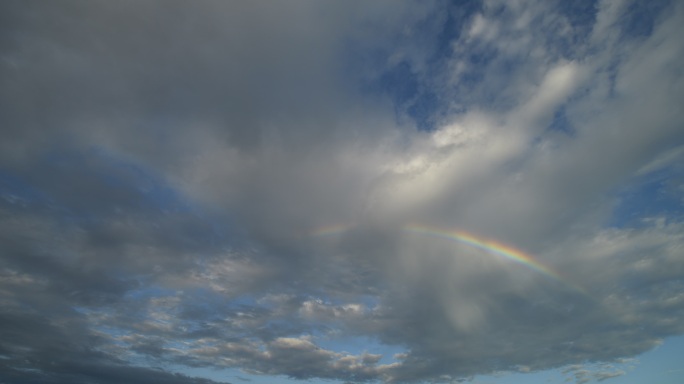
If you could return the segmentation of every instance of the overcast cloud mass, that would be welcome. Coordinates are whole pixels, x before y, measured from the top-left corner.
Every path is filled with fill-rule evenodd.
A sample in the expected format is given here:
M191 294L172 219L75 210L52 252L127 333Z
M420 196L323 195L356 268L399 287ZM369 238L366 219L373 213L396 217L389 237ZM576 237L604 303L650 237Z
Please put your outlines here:
M379 383L453 382L496 372L530 372L560 367L574 382L602 381L626 373L622 369L588 371L583 364L622 364L684 331L684 5L675 1L207 1L6 1L0 3L0 383L215 383L214 378L192 376L190 368L233 369L248 375Z

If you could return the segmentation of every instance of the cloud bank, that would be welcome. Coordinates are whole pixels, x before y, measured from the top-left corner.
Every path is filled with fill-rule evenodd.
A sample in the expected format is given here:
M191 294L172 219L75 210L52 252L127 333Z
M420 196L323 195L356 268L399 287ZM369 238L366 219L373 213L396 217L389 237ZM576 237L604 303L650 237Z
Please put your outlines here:
M450 382L493 372L534 371L563 367L578 383L620 376L626 372L608 365L650 350L667 337L684 334L684 220L683 41L684 7L675 2L598 1L574 3L521 1L441 2L367 2L71 1L43 3L9 1L0 6L0 238L0 365L8 383L211 383L182 373L184 368L240 369L246 374L356 382ZM588 361L608 368L591 373L579 365ZM409 229L425 227L442 236Z

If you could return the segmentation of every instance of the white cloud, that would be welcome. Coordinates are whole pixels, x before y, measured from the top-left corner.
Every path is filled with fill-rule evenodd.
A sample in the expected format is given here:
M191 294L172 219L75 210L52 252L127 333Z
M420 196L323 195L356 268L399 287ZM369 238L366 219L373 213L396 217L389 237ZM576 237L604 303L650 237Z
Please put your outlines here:
M684 333L681 322L684 300L676 280L684 276L682 222L665 214L640 217L640 227L606 227L617 204L615 192L642 176L675 167L681 159L684 87L680 67L684 52L679 33L684 7L674 4L655 19L650 36L622 36L619 23L630 8L622 2L602 2L591 25L579 25L561 10L542 2L490 2L468 13L441 3L297 3L293 5L209 3L192 7L175 2L162 10L151 6L84 4L70 10L46 5L12 10L18 21L4 28L20 41L3 56L2 72L12 74L0 95L7 105L2 134L13 147L0 156L0 175L3 251L0 257L2 322L2 365L16 371L38 369L64 382L69 378L41 358L57 349L61 365L86 372L86 362L118 361L131 367L146 362L197 367L237 368L256 374L340 380L401 382L446 381L499 371L536 371L589 361L617 362L657 346L662 337ZM422 236L401 231L408 222L467 232L490 242L478 248L456 239ZM565 372L579 383L611 378L629 371L619 366L572 366ZM364 338L401 351L390 364L380 353L342 351L345 338ZM413 123L422 104L434 129L420 132ZM515 252L519 260L548 266L556 275L501 257L500 252ZM314 236L326 225L341 229L333 236ZM92 371L85 380L100 380Z

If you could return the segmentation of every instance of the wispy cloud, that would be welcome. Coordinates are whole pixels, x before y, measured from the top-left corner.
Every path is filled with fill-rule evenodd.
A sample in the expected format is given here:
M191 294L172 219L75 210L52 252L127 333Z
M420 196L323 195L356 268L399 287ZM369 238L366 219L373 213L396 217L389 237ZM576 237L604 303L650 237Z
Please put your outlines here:
M0 245L0 364L12 382L211 383L179 373L185 368L240 369L247 380L254 375L284 375L294 379L327 379L350 382L450 382L496 372L530 372L559 367L576 383L606 380L629 372L629 358L654 348L666 337L684 334L682 181L684 79L682 75L684 7L672 1L646 6L638 2L602 1L587 7L560 2L488 1L453 4L441 2L185 2L71 1L50 3L9 2L0 6ZM460 242L407 230L411 226L471 236ZM368 340L368 348L349 347L348 340Z

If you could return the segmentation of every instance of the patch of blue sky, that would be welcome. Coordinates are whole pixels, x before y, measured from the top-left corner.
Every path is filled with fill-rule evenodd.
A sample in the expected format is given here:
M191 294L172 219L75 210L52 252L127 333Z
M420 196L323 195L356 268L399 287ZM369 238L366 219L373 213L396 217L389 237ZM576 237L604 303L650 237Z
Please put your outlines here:
M571 28L563 34L557 34L555 30L547 31L547 48L560 57L570 60L576 60L581 59L587 52L587 43L591 36L598 12L598 1L594 0L580 0L578 1L558 1L554 3L555 9L567 22ZM554 28L557 26L552 24Z
M684 216L684 200L682 192L684 188L684 169L675 167L668 167L636 178L627 186L618 191L615 195L618 201L608 225L612 227L642 227L648 223L644 219L662 218L681 220Z
M126 293L125 298L129 300L145 301L156 298L173 297L177 297L183 300L182 306L189 310L203 313L203 319L211 319L216 316L220 317L224 315L226 311L236 313L241 311L248 312L254 310L270 310L259 303L256 297L249 295L242 295L228 299L222 294L214 291L206 287L185 288L181 291L167 288L155 285L144 285L142 283L140 288L131 290Z
M438 115L439 104L438 103L438 96L426 86L420 78L418 74L414 72L409 63L404 61L394 66L385 72L376 80L371 88L376 88L377 92L387 95L395 107L395 116L398 120L402 120L405 114L412 119L420 130L431 130L434 126L434 122L433 116Z
M342 297L326 295L320 292L316 295L310 295L307 299L315 300L319 300L326 305L341 306L349 304L362 304L367 310L371 310L380 303L380 299L376 296L368 295L361 295L352 299L351 299L346 296Z
M376 307L380 304L380 300L377 296L367 295L362 295L358 300L360 303L366 307L366 310L371 310Z
M18 174L5 171L0 171L0 203L15 206L25 207L31 205L48 205L53 202L46 194L39 189L33 186L26 180Z
M46 171L56 172L60 176L92 182L98 187L116 192L120 192L131 200L132 208L147 210L151 209L174 212L191 212L195 210L190 201L184 198L173 188L154 172L138 164L125 160L102 148L92 148L87 151L51 152L43 158L42 165ZM97 206L108 205L112 208L116 208L116 201L109 202L101 201Z
M607 363L610 367L602 369L600 364L588 364L581 367L595 373L603 371L614 372L623 371L624 375L612 377L607 382L614 384L640 384L647 383L670 384L680 384L684 378L684 370L680 356L684 356L684 336L677 336L665 340L662 345L635 358L613 363ZM541 384L574 382L573 378L567 373L562 372L568 367L528 373L502 373L494 375L477 375L467 382L474 384ZM589 383L604 382L599 377L588 376Z
M119 338L130 335L132 333L128 330L124 329L115 327L107 326L92 326L92 330L101 332L108 335L112 337L112 343L123 346L129 345L124 341Z
M378 364L389 364L397 362L394 355L407 352L404 347L396 345L389 345L383 344L373 338L358 336L346 336L339 338L328 336L315 337L315 341L316 345L326 350L353 355L361 355L365 353L383 355Z
M416 25L416 34L423 34L430 35L431 46L425 59L425 73L432 74L444 72L444 66L450 61L454 54L453 45L467 29L468 21L473 15L482 9L482 4L472 1L460 0L447 2L445 9L446 13L443 20L437 20L430 18ZM405 111L415 122L419 130L429 131L435 129L439 118L447 112L450 103L443 103L443 96L436 85L424 79L414 77L398 76L385 77L379 85L390 92L395 102L400 105L404 104ZM407 86L395 86L403 82L408 82ZM412 86L411 82L420 81L418 86ZM435 30L434 23L439 23L439 29Z
M454 41L460 38L469 19L477 13L482 11L483 7L482 2L469 0L456 0L448 2L448 8L447 18L437 38L437 48L436 57L451 55L451 46Z
M439 14L433 14L412 26L409 40L404 36L391 36L389 41L380 47L366 46L362 43L350 43L343 56L347 73L358 80L361 91L366 94L388 98L395 105L395 116L399 121L412 120L419 130L431 130L435 128L437 118L445 112L447 105L441 103L441 93L430 80L423 75L444 72L443 66L452 55L452 43L459 38L469 17L482 7L478 2L466 1L440 2ZM392 63L389 58L398 48L415 51L416 56ZM359 69L368 68L381 68L379 72L368 73ZM413 66L417 64L421 66L420 73Z
M484 87L485 79L493 74L502 78L514 76L528 58L526 52L514 55L501 56L495 45L486 43L476 44L471 42L467 51L458 53L453 50L454 44L468 28L469 23L474 14L482 10L482 6L474 2L452 2L446 7L447 15L443 20L431 20L441 28L418 25L413 32L415 36L430 35L430 45L424 48L420 72L413 68L413 62L406 60L387 66L386 58L378 52L358 56L365 60L377 61L375 68L385 68L381 72L361 81L363 90L368 93L385 95L395 106L396 118L401 119L407 117L414 121L418 129L430 131L436 128L440 118L450 113L461 113L473 106L496 110L511 108L519 102L515 95L510 95L498 89ZM577 59L585 56L586 42L595 23L597 8L594 0L569 4L562 2L561 10L572 26L572 32L566 35L546 34L546 45L549 52L566 59ZM448 72L444 66L454 59L458 59L468 64L456 83L445 83L439 76L427 78L426 74L436 74ZM509 16L505 6L487 10L488 17L505 21ZM401 38L393 43L400 44ZM561 110L558 117L563 118Z
M568 118L565 105L563 105L556 109L552 120L547 129L547 130L551 131L560 132L564 133L570 136L574 136L575 132L575 128L571 120Z
M653 1L631 1L628 6L626 11L619 22L622 29L623 38L641 38L650 36L660 16L673 2L669 0L657 0Z
M297 337L313 335L312 336L323 334L329 327L328 325L319 323L298 321L284 317L282 318L273 318L266 322L259 330L261 332L260 337L265 340L274 339L280 337Z
M637 357L638 363L634 369L623 376L611 380L611 384L638 384L647 383L670 384L678 384L684 382L684 367L682 364L682 356L684 356L684 336L678 336L665 339L663 344L657 347L653 350L645 353Z
M88 226L103 221L122 212L149 215L153 218L159 215L179 214L198 225L186 225L182 228L186 236L176 239L190 247L197 245L223 247L229 244L231 248L249 245L238 240L244 238L227 213L216 212L187 197L152 170L100 148L92 148L86 151L52 152L35 161L24 178L7 171L0 173L0 192L4 202L19 204L33 204L33 209L50 208L50 212L55 218L68 224ZM72 190L86 189L93 198L74 200Z
M300 384L304 381L288 378L284 376L262 375L249 373L239 369L232 368L216 369L212 368L182 367L175 367L174 372L182 373L189 376L200 377L216 381L220 383L228 383L235 384L240 383L263 384ZM335 381L316 379L310 379L305 381L307 384L330 384Z
M565 17L573 27L577 34L577 38L587 39L590 34L596 21L596 19L598 8L598 0L576 0L574 1L560 1L556 2L556 10Z
M473 384L538 384L561 383L566 382L562 373L558 370L551 370L547 371L526 373L504 373L489 375L478 375L465 382Z
M212 306L221 305L232 310L242 310L258 308L264 308L258 301L257 297L250 295L242 295L232 298L228 301L226 301L225 296L206 290L201 296L203 301L208 298L211 299L206 301L206 305L214 305Z
M131 300L148 300L152 298L164 297L173 296L177 294L176 290L161 287L157 286L144 286L137 289L133 289L126 292L125 298Z

